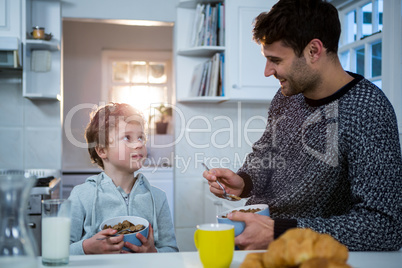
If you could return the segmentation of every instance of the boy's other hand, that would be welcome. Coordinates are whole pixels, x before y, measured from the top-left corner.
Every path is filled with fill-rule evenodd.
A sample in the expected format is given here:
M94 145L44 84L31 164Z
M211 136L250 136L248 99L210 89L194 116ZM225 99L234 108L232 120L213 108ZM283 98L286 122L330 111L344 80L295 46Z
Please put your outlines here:
M124 243L124 246L129 249L136 253L149 253L153 252L153 253L157 252L154 242L153 228L152 227L150 223L149 228L149 233L148 238L144 237L142 234L138 233L137 232L136 237L142 242L142 246L137 246L131 243L127 242ZM126 251L122 250L121 253L133 253Z
M123 235L119 235L115 237L108 237L111 235L115 234L117 231L113 229L106 229L99 232L92 237L83 241L83 249L86 254L116 254L120 253L124 244L123 240L124 236ZM96 240L99 238L103 238L107 236L107 239L101 240Z

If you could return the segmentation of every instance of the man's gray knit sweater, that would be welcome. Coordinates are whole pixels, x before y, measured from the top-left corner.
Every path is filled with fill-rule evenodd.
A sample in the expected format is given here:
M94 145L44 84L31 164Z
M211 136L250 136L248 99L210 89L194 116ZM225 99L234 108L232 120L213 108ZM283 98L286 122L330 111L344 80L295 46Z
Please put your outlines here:
M310 228L322 233L328 233L352 250L362 251L379 250L399 250L402 245L402 164L398 130L395 113L390 103L381 90L361 76L350 73L355 79L328 98L317 100L307 99L301 94L285 98L279 91L272 102L269 110L267 128L261 139L253 145L253 152L248 155L244 164L237 172L247 184L241 196L249 196L248 204L264 203L269 205L271 216L275 221L274 230L276 238L287 229L293 227Z

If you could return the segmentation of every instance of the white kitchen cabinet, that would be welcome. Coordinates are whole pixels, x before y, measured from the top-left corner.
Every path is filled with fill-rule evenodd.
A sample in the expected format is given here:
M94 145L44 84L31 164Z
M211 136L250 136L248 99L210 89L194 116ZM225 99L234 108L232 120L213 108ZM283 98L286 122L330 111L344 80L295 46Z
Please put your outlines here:
M225 6L225 46L213 46L191 47L190 43L193 27L193 23L197 3L216 3L217 1L181 1L177 9L177 19L175 28L176 94L178 102L212 102L235 101L264 102L271 100L279 87L278 81L272 77L268 78L264 77L265 58L261 55L261 51L259 47L252 39L252 22L257 15L264 11L268 11L276 1L274 0L251 0L247 1L237 0L228 0L224 1L218 1ZM221 52L225 54L224 70L224 96L214 97L190 97L191 83L194 69L199 63L204 62L217 52Z
M226 32L227 39L226 54L227 54L226 61L226 87L230 93L229 98L236 101L260 101L265 102L272 99L280 86L279 81L272 76L268 78L264 76L264 71L266 59L262 56L260 46L252 40L253 21L260 13L269 11L272 6L276 1L274 0L250 0L246 1L238 0L230 0L226 2L226 23L227 27Z
M23 96L31 99L60 100L61 86L61 31L61 0L22 0L22 31L23 53ZM32 28L36 26L45 27L45 34L52 34L51 40L38 40L31 37Z
M0 36L15 37L20 38L21 34L21 16L20 11L21 5L20 1L12 0L0 0Z

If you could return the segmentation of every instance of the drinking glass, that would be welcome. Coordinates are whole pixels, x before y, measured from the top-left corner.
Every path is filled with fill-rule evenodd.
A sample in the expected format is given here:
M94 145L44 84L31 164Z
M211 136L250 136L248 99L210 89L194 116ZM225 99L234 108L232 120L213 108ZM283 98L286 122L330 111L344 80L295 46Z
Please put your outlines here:
M42 263L49 266L66 265L69 263L69 254L70 236L71 218L70 214L71 210L71 201L64 199L50 199L42 201Z

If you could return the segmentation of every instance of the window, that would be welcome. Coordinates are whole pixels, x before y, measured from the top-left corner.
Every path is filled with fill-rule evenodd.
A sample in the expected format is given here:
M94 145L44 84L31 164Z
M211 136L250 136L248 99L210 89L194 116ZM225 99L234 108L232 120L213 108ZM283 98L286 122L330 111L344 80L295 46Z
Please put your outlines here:
M340 17L342 25L342 36L341 36L339 52L342 66L346 70L360 74L373 82L381 88L382 84L382 42L383 12L383 0L370 0L366 1L357 1L352 5L340 11Z
M382 89L394 107L398 121L400 137L402 141L402 92L401 88L402 80L402 61L400 60L402 55L402 30L401 26L402 10L402 4L400 0L391 1L377 0L361 0L357 1L345 0L332 0L331 2L336 2L339 14L341 20L342 32L339 49L339 56L344 69L354 72L359 72L363 73L365 77Z
M138 52L116 51L103 51L103 90L102 99L106 101L121 102L127 103L140 110L144 113L145 118L148 118L151 111L151 107L161 103L166 104L171 102L170 70L171 58L171 53L167 52Z

